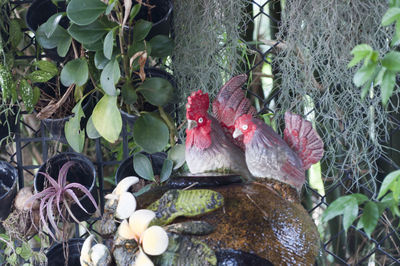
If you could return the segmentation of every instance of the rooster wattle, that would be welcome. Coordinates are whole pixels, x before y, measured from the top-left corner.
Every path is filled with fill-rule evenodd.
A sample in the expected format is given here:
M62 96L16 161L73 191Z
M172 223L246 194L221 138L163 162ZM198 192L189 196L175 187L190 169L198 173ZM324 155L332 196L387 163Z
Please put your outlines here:
M243 150L240 146L240 142L234 140L232 136L235 114L238 109L241 114L248 113L251 115L253 110L248 103L241 104L249 107L239 109L240 103L248 100L243 100L244 95L240 88L246 79L243 75L233 78L221 88L219 95L223 94L227 91L236 90L240 90L241 95L235 97L231 99L229 97L221 98L217 97L218 103L213 105L218 105L220 112L214 110L217 115L218 120L207 113L209 106L209 97L207 93L203 94L200 90L192 93L188 98L186 117L188 121L188 127L186 131L186 161L190 172L194 174L214 171L215 172L223 171L237 173L241 175L246 179L251 180L252 176L249 171L246 164ZM234 100L239 102L235 105Z
M305 181L305 171L313 164L319 161L323 155L323 143L317 132L312 127L311 122L303 119L298 115L287 112L285 114L285 121L284 140L270 127L261 120L248 115L243 115L236 120L233 137L244 136L245 154L247 166L253 176L260 178L268 178L280 181L293 187L300 191Z

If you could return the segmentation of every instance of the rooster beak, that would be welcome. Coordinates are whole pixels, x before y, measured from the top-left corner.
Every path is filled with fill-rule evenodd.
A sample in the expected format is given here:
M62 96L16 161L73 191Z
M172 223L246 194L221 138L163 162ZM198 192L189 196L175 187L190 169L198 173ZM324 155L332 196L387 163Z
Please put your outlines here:
M188 120L188 124L187 129L190 130L196 127L197 127L197 122L194 120Z
M235 131L233 133L233 138L236 138L244 134L242 132L239 128L235 128Z

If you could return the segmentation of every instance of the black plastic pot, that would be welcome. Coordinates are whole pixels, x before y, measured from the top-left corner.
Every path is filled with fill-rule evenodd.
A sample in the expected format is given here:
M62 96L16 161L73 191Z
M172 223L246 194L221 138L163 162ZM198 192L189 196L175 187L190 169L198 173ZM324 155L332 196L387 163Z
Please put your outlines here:
M68 245L68 260L67 265L70 266L75 266L80 265L80 252L82 248L84 241L84 239L78 238L73 238L68 241L66 245ZM66 259L64 256L63 243L59 243L54 245L50 248L46 254L48 261L48 266L60 266L65 265Z
M26 23L28 27L32 32L36 32L39 26L46 22L51 16L57 13L66 11L66 1L58 1L56 6L51 0L34 0L30 6L27 11L26 18ZM63 62L66 57L60 57L57 52L56 48L51 49L43 49L47 57L57 62ZM68 19L64 16L59 23L62 27L67 28L68 26Z
M165 35L169 36L171 29L172 15L173 5L172 0L149 0L149 4L156 7L150 9L150 17L149 14L149 8L143 4L139 12L135 18L137 20L142 19L154 22L152 28L146 38L146 40L150 40L152 38L157 35ZM142 2L147 4L146 0Z
M133 156L130 156L121 163L116 172L115 179L116 184L117 184L123 179L129 176L136 176L140 178L140 177L135 171L133 167ZM149 154L144 152L140 152L143 154L147 156L150 160L152 164L154 173L155 175L159 175L161 172L162 167L164 162L167 157L167 153L158 152L160 153Z
M17 170L8 163L0 160L0 220L3 220L7 218L11 210L12 204L17 192L17 187L18 175Z
M47 173L56 180L57 180L60 168L67 162L72 161L76 163L69 169L67 176L67 182L74 183L79 183L85 186L90 192L96 201L98 203L98 197L96 187L96 171L94 166L88 158L80 154L71 152L64 153L61 153L51 158L42 165L35 176L34 183L34 187L35 193L42 191L44 189L45 181L45 177L39 172ZM96 210L89 198L85 195L79 199L81 204L91 214L88 214L76 204L71 204L71 210L75 217L80 221L87 220Z
M64 142L65 138L64 127L66 122L73 116L71 115L68 116L63 118L51 118L43 119L42 121L48 131L50 132L52 136ZM83 128L86 124L89 117L91 113L91 110L93 99L91 94L84 99L82 106L84 112L86 116L81 119L81 125ZM38 83L37 86L43 91L47 94L53 97L56 97L55 93L47 83ZM60 84L61 94L65 92L68 88ZM85 93L88 93L92 88L92 84L86 86Z

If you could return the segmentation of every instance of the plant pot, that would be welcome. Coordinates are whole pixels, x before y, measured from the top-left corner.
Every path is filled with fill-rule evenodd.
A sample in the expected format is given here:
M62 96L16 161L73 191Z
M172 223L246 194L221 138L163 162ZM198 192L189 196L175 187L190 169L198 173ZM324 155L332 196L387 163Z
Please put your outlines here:
M17 187L18 175L17 170L8 163L0 160L0 220L3 220L7 218L11 210L13 202L17 192Z
M84 241L84 239L79 238L75 238L68 240L69 241L65 244L68 245L68 261L66 265L71 266L81 265L80 264L80 254ZM48 250L46 254L48 261L48 266L60 266L65 265L66 259L64 255L63 243L59 243L54 245Z
M51 0L34 0L27 10L26 19L26 23L28 27L32 32L36 32L39 26L46 22L51 16L57 13L66 11L66 1L58 1L56 6ZM57 52L56 48L51 49L43 49L47 57L57 62L63 62L65 59L65 57L60 57ZM69 24L68 19L64 16L59 23L59 25L66 29Z
M135 18L137 20L142 19L154 22L153 23L152 28L146 38L147 41L157 35L164 35L169 36L171 29L172 15L173 5L172 0L150 0L148 4L156 6L150 10L150 17L149 14L149 10L147 6L143 5L142 6L139 12ZM147 0L142 2L147 3Z
M42 121L46 128L50 133L54 137L62 141L65 141L65 135L64 128L65 124L69 119L73 117L73 115L69 115L61 118L51 118L43 119ZM92 94L91 94L85 98L82 104L82 108L84 112L85 116L81 120L81 127L85 127L88 119L91 113L91 109L93 100ZM39 83L35 84L40 88L42 92L44 92L52 97L57 98L54 91L50 86L49 83ZM85 89L85 93L89 92L92 88L92 84L89 82ZM60 90L61 94L66 92L67 88L61 84ZM74 94L72 91L70 96Z
M135 192L139 190L138 186L142 187L148 183L150 183L150 181L145 180L141 178L140 177L135 171L133 165L133 155L124 160L118 168L115 175L115 181L117 185L122 179L123 179L129 176L136 176L140 178L140 182L136 185L131 188L131 192ZM151 154L146 153L144 152L140 152L149 158L152 164L154 173L155 175L159 175L161 172L162 167L165 159L167 158L167 154L162 152Z
M45 185L45 177L39 172L47 173L57 181L60 168L67 162L74 161L75 163L69 170L67 176L67 182L74 183L80 183L88 189L97 203L98 201L98 197L96 187L96 171L94 166L88 158L80 154L71 152L64 152L66 153L61 153L49 159L39 168L38 172L35 176L34 183L34 191L37 193L43 190ZM96 210L89 198L85 195L79 198L79 200L82 205L89 213L87 213L76 204L72 204L70 208L75 217L80 221L86 221ZM69 221L73 221L71 217Z
M238 261L247 261L246 257L249 253L269 261L276 265L313 265L319 253L319 236L316 226L307 212L299 202L292 202L284 199L277 191L262 180L250 183L238 183L238 176L223 177L219 176L184 176L177 178L171 178L164 187L157 187L137 197L137 201L140 205L139 208L145 208L158 199L169 189L184 189L191 185L195 188L207 188L219 192L225 198L223 207L200 217L190 218L179 218L179 222L184 222L192 220L200 220L211 224L215 229L212 233L202 236L195 236L195 240L201 240L217 253L220 265L268 265L267 262L259 264L221 264L222 261L229 261L231 254L223 251L234 250L239 252ZM175 203L163 202L164 206L174 206Z

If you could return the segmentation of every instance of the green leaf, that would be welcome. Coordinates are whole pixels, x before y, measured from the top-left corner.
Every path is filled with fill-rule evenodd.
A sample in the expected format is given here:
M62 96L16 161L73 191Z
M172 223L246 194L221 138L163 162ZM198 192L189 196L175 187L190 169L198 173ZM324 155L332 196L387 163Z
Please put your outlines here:
M391 9L390 7L384 15L382 19L382 26L387 26L391 24L399 19L400 19L400 8L396 7L392 7Z
M110 95L111 96L115 96L117 93L115 86L116 83L118 83L120 76L120 70L118 62L114 59L110 61L109 61L101 73L100 80L101 85L106 94Z
M375 228L377 224L379 217L379 210L377 204L371 201L369 201L365 206L363 210L363 213L357 225L358 230L359 229L364 228L365 233L367 234L370 239L371 235Z
M173 169L175 170L181 167L185 162L185 145L183 144L177 144L169 150L168 155L168 159L172 160L174 163L174 167Z
M353 80L354 84L358 87L360 87L372 79L377 66L377 64L372 62L371 62L366 65L362 66L355 74Z
M133 86L130 82L127 82L122 86L121 91L122 97L125 104L132 104L136 103L137 99L137 95Z
M153 115L147 113L141 116L136 120L134 125L133 132L134 138L137 144L141 147L148 153L153 153L162 151L168 143L169 137L169 133L168 128L162 120L153 116Z
M132 8L130 14L129 18L130 16L129 24L131 24L133 19L134 19L139 12L141 8L141 5L139 4L135 4Z
M95 52L94 62L97 69L104 69L104 68L110 60L109 60L105 57L102 49Z
M38 71L31 72L26 78L30 80L33 83L41 83L46 82L53 78L55 76L50 73L46 71L40 70L36 70Z
M39 60L34 63L34 66L38 67L41 70L45 71L49 73L53 76L57 75L58 73L58 69L56 65L52 62L44 60Z
M172 160L168 159L164 160L164 161L160 175L160 181L161 183L164 182L169 179L170 176L172 172L173 167L173 163Z
M386 70L382 78L381 85L381 92L382 104L385 106L392 95L396 82L396 73L392 71L388 70Z
M361 99L363 100L367 95L372 85L373 84L367 83L365 83L362 88L361 95Z
M87 134L90 139L96 139L100 137L102 137L101 136L96 129L93 123L92 117L89 117L88 121L86 125L86 130Z
M118 138L120 134L122 127L122 120L121 115L117 106L117 96L112 96L105 94L96 105L93 111L92 116L92 120L95 127L99 134L109 142L114 143Z
M44 29L43 29L45 33L47 38L50 38L53 34L55 31L63 15L64 14L58 13L57 13L53 15L43 24Z
M168 80L162 78L156 77L146 79L137 89L137 92L140 92L144 96L147 101L153 105L158 106L162 106L166 104L172 99L173 93L174 88Z
M114 23L110 23L106 18L102 18L102 19L94 21L94 22L88 25L84 26L80 26L76 24L72 24L68 29L69 34L76 40L81 43L84 44L90 44L94 43L99 40L111 29L117 25Z
M73 84L80 86L84 85L87 81L89 76L89 71L87 61L84 59L79 58L68 62L64 67L61 72L60 78L61 82L64 86L68 87Z
M400 178L400 170L398 170L392 172L385 177L381 185L381 187L378 194L378 198L380 198L386 194L391 188L392 190L392 183L393 185L395 181Z
M349 195L356 200L358 205L360 205L369 200L368 197L363 194L357 193L353 193L355 194Z
M65 35L61 36L57 43L57 52L60 57L65 57L69 50L72 42L72 37L69 35Z
M325 223L334 218L338 216L343 214L348 203L352 201L357 203L357 200L350 195L346 196L343 196L338 198L330 204L326 210L324 212L322 218L323 223Z
M358 213L358 205L357 200L353 197L351 197L349 201L348 200L344 209L343 216L343 227L344 231L347 231L348 229L353 223L357 217Z
M46 30L44 26L44 24L42 24L38 29L36 32L35 36L37 41L42 47L46 49L50 49L54 48L58 45L60 40L64 40L70 37L68 33L65 29L58 25L57 26L53 34L49 37L47 37Z
M224 198L220 193L206 189L182 190L171 189L164 194L160 199L150 205L147 209L154 211L157 218L154 219L149 226L154 224L162 226L170 223L180 216L191 217L201 215L215 210L223 206L224 202Z
M105 57L110 60L111 60L113 50L114 40L114 30L110 30L107 34L104 40L103 52Z
M109 1L108 4L107 8L105 12L105 16L106 15L108 16L114 8L116 4L117 1Z
M106 11L107 7L108 6L99 0L71 0L67 7L67 15L70 20L74 23L78 25L88 25L96 20L102 13Z
M36 87L36 85L33 89L33 94L34 96L33 101L33 105L37 105L35 104L39 101L40 95L40 91L39 87Z
M23 33L21 29L21 27L18 21L14 19L12 19L9 24L9 41L11 45L13 48L17 48L17 47L23 38Z
M150 44L152 48L151 52L151 56L158 57L164 57L168 56L172 54L174 47L174 41L167 36L163 35L157 35L150 40Z
M133 30L133 41L135 42L143 41L150 31L152 27L152 22L147 21L142 19L140 19L140 20L136 22L134 27Z
M100 50L102 51L104 46L103 43L104 43L102 38L96 41L97 42L83 44L83 46L86 50L91 51L100 51Z
M32 88L30 84L24 79L23 78L20 82L20 91L22 99L24 103L26 109L29 113L33 111L34 105L34 93Z
M156 185L156 183L151 183L149 184L148 184L142 188L138 191L133 193L134 196L137 197L143 194L148 191Z
M363 59L370 55L373 51L372 47L366 44L361 44L356 46L352 49L351 54L353 54L354 57L353 58L348 65L349 68L354 66Z
M155 181L154 177L154 173L152 167L152 165L149 159L144 155L140 153L138 154L136 154L133 159L133 166L136 173L141 177L147 180L151 181Z
M392 71L400 71L400 52L394 51L390 51L392 52L387 53L382 60L382 66Z
M80 122L82 117L85 117L82 107L82 102L84 99L83 97L75 106L72 111L74 114L74 116L68 120L65 124L64 130L66 139L68 143L74 151L79 153L82 152L84 146L85 138L85 129L81 129Z

